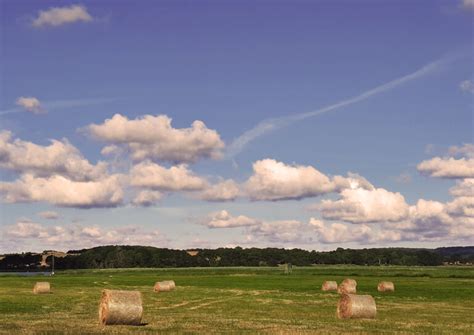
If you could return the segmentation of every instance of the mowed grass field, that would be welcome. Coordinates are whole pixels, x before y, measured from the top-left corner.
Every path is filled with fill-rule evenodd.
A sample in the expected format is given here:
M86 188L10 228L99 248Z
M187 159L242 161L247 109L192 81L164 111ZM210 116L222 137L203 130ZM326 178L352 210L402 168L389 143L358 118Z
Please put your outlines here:
M84 270L59 272L53 277L24 277L0 275L0 334L104 334L203 333L332 334L352 333L387 334L393 333L414 334L474 334L474 267L374 267L352 266L316 266L312 267L294 267L292 275L285 275L280 268L213 268ZM101 292L104 288L114 289L137 290L142 292L144 313L142 326L100 326L98 320L98 308ZM327 293L320 291L323 280L342 280L349 277L358 281L358 294L369 294L374 296L377 306L377 317L373 320L340 320L335 317L338 293ZM154 293L152 289L155 282L168 279L176 281L177 289L171 292ZM53 294L34 295L31 290L36 281L51 281ZM394 281L396 288L395 293L378 293L376 287L380 280Z

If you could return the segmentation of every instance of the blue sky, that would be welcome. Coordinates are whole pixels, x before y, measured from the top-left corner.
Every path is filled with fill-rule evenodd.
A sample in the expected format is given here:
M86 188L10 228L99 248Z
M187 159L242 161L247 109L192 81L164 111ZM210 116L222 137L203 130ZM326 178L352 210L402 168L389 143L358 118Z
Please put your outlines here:
M0 149L1 191L2 252L51 248L61 249L111 243L140 244L186 248L229 245L299 247L310 249L333 249L337 247L394 246L435 246L473 243L474 219L472 213L473 143L473 2L467 1L359 1L276 1L116 2L98 1L2 1L0 127L11 134ZM169 160L169 153L156 153L134 160L130 132L111 142L90 130L89 125L103 125L104 131L117 131L104 125L117 113L129 121L167 114L174 129L189 128L196 119L205 123L206 130L216 132L223 145L209 144L220 158L198 153L195 160ZM415 72L426 65L441 60L434 68L399 85L339 109L291 123L255 139L230 158L227 152L234 140L264 120L319 110ZM87 206L61 202L50 185L57 176L76 182L65 187L75 194L81 193L80 183L99 183L114 175L122 180L115 185L123 198L105 206L90 201ZM166 169L185 163L189 173L207 182L191 191L155 184L136 186L131 170L143 162ZM78 171L65 172L60 162L20 162L22 156L47 161L42 152L51 139L65 140L92 166L106 161L106 170L85 180L75 180ZM236 194L225 199L203 200L203 193L221 180L231 180ZM356 173L370 182L370 187L335 186L334 175L349 179L348 172ZM140 191L154 192L159 199L145 205L130 204ZM283 167L278 178L259 174L254 164L268 158L264 170ZM107 144L119 147L121 153L115 157L100 153ZM175 150L190 150L202 139L193 139ZM28 173L33 177L29 188L16 182ZM467 188L468 195L456 196L450 187ZM146 150L159 150L161 140L154 138ZM20 97L35 98L34 106L18 103ZM403 197L404 205L394 204L397 192ZM45 218L44 212L56 212L57 219ZM258 196L272 188L272 199ZM32 189L36 181L48 195ZM407 212L401 217L393 217L395 211ZM316 173L329 177L327 185ZM418 199L431 202L423 208ZM28 150L26 142L38 145ZM74 155L69 149L59 155ZM321 208L322 200L332 202ZM213 226L218 219L222 228ZM150 131L151 138L159 129Z

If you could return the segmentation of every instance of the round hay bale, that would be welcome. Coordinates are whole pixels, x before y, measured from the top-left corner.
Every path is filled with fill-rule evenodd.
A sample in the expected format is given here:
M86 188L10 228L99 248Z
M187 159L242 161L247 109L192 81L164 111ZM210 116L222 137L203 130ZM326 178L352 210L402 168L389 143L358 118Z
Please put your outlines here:
M154 286L154 291L157 292L164 292L171 291L173 289L171 285L169 283L163 282L156 282Z
M378 284L377 288L379 292L392 292L395 290L393 282L383 281Z
M343 280L342 283L343 284L347 284L353 286L357 286L357 284L356 280L351 279L347 278Z
M336 281L324 281L322 285L322 291L336 291L338 289L338 285Z
M51 293L50 287L50 283L48 282L36 282L33 289L33 293L36 294L47 294Z
M143 311L141 293L138 291L110 290L107 289L103 290L99 307L99 322L103 325L140 325L141 323Z
M355 280L351 279L344 279L340 285L338 286L337 290L339 294L355 294L356 292L357 283Z
M176 287L176 285L174 281L173 280L169 280L167 281L163 281L163 283L168 284L170 286L171 290L174 290Z
M337 317L341 319L372 319L376 317L376 306L375 301L373 297L369 295L365 295L343 294L340 299L337 306Z

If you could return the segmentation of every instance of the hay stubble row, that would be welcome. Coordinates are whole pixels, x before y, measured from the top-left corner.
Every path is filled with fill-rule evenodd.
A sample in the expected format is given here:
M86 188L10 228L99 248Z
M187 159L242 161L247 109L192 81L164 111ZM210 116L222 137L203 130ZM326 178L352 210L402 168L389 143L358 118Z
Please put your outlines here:
M107 325L142 325L143 309L142 294L138 291L117 290L103 289L99 306L99 323L104 326ZM337 291L341 296L337 304L337 309L336 314L339 319L350 319L361 318L366 319L375 318L376 314L376 306L374 298L369 295L356 295L357 282L352 279L346 279L339 285L334 281L325 281L321 288L324 291ZM175 281L170 280L166 281L156 282L153 288L153 292L168 292L174 290L176 286ZM37 282L34 287L33 293L51 293L49 282ZM387 292L394 291L394 286L392 282L380 282L378 285L378 291L383 292Z

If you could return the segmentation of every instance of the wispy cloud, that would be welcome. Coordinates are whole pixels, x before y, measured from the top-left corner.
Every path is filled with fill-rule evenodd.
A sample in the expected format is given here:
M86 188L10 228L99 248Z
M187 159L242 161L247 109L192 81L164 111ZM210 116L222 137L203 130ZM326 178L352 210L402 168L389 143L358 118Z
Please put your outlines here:
M114 101L118 99L112 98L95 98L91 99L80 99L58 100L42 102L40 105L38 100L38 106L40 106L42 111L48 111L79 107L84 106L95 105L107 103ZM16 113L33 112L27 108L22 104L17 103L18 107L14 107L9 109L4 110L0 110L0 116ZM34 114L40 114L35 112Z
M385 83L358 95L321 108L310 112L302 113L274 118L266 119L260 122L254 127L246 131L232 142L227 149L226 158L232 158L238 154L252 141L262 136L279 129L287 126L295 122L337 110L342 108L362 101L377 95L381 93L389 91L408 82L418 79L437 71L441 69L448 64L459 58L460 54L455 54L437 60L425 65L414 72Z
M55 27L63 25L82 21L83 22L89 22L93 20L93 18L88 12L85 6L79 5L72 5L68 7L52 7L47 10L43 10L39 11L38 16L32 21L32 25L35 27L51 26Z

